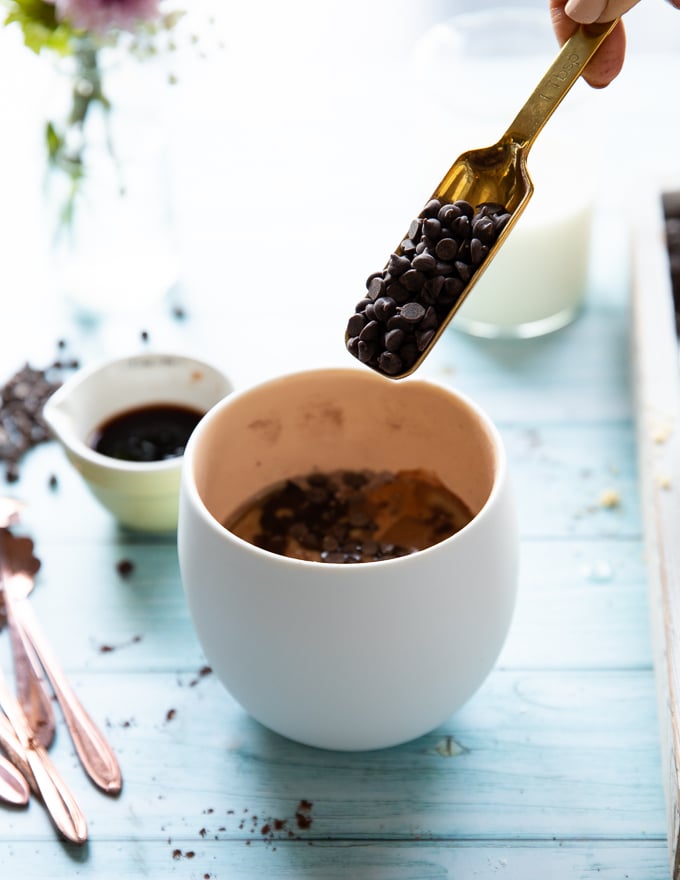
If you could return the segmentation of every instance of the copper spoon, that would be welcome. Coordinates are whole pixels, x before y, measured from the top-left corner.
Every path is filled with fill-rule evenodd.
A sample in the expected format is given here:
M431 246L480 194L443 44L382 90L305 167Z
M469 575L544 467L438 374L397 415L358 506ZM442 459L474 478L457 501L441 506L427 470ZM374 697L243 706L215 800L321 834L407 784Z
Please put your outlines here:
M28 802L30 795L30 789L24 775L17 769L15 765L0 755L0 799L15 806L25 806ZM0 735L0 743L3 741Z
M0 748L3 749L9 761L20 773L27 783L30 789L37 795L39 795L39 791L24 751L15 733L13 728L4 712L0 712Z
M87 839L87 823L81 810L70 790L59 774L47 753L36 741L20 705L7 686L0 670L0 704L8 719L23 759L30 768L32 779L55 825L62 835L74 843L83 844Z
M33 555L33 541L12 536L6 531L3 537L3 551L6 565L4 583L5 594L9 599L13 620L46 674L62 712L81 764L92 781L107 794L117 795L122 789L122 776L115 753L81 703L58 663L31 607L28 597L33 587L33 573L39 566L39 560Z
M55 720L50 695L47 691L41 669L34 652L13 619L11 597L3 590L4 576L3 555L0 551L0 598L4 600L5 610L9 632L19 701L41 745L47 749L52 743L55 732ZM0 549L2 545L3 530L18 522L25 505L17 499L10 497L0 497Z
M534 189L526 164L527 155L538 135L581 74L586 65L617 23L618 19L610 22L579 27L567 41L526 102L499 141L489 147L468 151L459 156L430 197L447 204L463 199L474 207L486 203L501 205L510 214L510 218L452 307L413 364L401 371L384 373L394 380L409 375L420 365L500 248L526 207ZM401 245L394 253L401 254Z
M39 743L46 749L52 744L55 732L55 719L50 692L48 691L42 668L33 648L17 621L14 606L13 592L10 586L13 575L4 551L5 545L11 546L17 542L28 542L31 549L33 544L26 538L14 538L5 528L0 528L0 598L3 602L9 631L18 700ZM40 564L35 560L35 571ZM30 558L35 559L30 553Z

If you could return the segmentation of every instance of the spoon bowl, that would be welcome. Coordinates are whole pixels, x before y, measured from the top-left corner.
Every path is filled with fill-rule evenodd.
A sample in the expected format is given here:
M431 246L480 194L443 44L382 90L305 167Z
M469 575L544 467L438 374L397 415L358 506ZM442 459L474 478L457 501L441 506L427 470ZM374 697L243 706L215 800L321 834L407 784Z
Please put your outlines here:
M362 362L390 378L399 379L412 373L423 361L499 250L529 202L534 190L527 166L528 153L541 130L567 94L599 47L617 24L617 20L579 27L567 41L503 136L492 146L466 151L453 163L383 270L369 279L367 296L362 300L348 323L345 339L348 350ZM437 210L460 204L468 220L465 233L446 230L453 256L440 258L435 245L439 231L431 232L426 223L445 224ZM475 237L475 221L494 215L498 218L483 242Z

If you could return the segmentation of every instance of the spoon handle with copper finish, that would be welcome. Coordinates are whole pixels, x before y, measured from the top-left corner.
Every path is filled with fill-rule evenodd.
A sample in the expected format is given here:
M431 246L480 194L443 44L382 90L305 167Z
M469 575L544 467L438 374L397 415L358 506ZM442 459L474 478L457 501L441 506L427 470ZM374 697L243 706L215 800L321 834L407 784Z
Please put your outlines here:
M55 731L55 719L51 696L48 691L42 668L26 635L16 619L14 598L11 586L11 580L15 575L6 570L0 573L0 581L9 631L18 700L39 743L47 750L53 742Z
M81 763L91 780L107 794L117 795L122 789L122 776L115 753L81 703L57 661L26 598L19 598L14 605L16 619L45 671L61 710ZM28 575L22 574L14 576L29 579Z
M21 754L30 769L30 775L54 824L63 836L74 843L83 844L87 839L87 824L84 816L71 791L59 774L47 753L36 741L20 705L6 684L3 676L0 671L0 705L5 713L18 743Z
M17 768L15 765L1 755L0 756L0 799L15 806L25 806L28 802L30 795L30 789L25 777Z
M31 790L37 795L39 795L39 791L26 757L25 752L20 743L6 715L0 711L0 747L5 753L8 759L13 765L23 776L29 785Z

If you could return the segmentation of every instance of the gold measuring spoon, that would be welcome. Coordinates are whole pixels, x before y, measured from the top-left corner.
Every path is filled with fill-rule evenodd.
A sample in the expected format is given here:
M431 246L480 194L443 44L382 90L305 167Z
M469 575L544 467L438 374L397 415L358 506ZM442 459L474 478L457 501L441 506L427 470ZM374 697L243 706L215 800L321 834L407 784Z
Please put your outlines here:
M526 166L528 152L541 130L564 98L598 48L615 27L617 21L582 26L569 38L500 140L491 146L462 153L450 168L386 266L369 284L367 297L358 304L356 313L350 318L345 338L347 349L362 362L389 377L396 379L409 375L420 365L500 248L527 205L534 188ZM437 202L443 207L465 202L470 210L464 225L483 218L484 234L477 238L468 238L468 252L458 260L455 279L448 268L438 271L436 254L411 264L417 255L414 239L420 236L421 224L429 219L438 223ZM416 285L423 283L423 278L440 278L429 290L429 300L419 301ZM390 283L399 281L399 298L390 296ZM405 276L408 269L424 277ZM455 260L454 254L442 256L441 260ZM454 252L460 241L446 246ZM446 295L438 302L443 287Z

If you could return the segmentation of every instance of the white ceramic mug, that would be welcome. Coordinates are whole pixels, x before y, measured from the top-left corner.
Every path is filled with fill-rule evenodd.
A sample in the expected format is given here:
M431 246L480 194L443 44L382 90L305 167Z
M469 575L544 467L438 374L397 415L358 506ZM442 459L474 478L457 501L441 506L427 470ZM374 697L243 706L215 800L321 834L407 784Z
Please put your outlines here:
M257 720L280 734L309 745L347 751L387 747L424 734L443 722L475 692L492 668L506 637L516 596L518 539L514 504L503 445L497 429L474 403L445 386L410 378L398 383L362 368L313 370L285 376L231 395L206 414L193 433L184 456L177 541L181 573L195 627L209 663L233 697ZM433 473L472 509L474 518L456 534L429 548L397 559L355 564L332 564L292 559L263 550L235 536L222 525L228 516L256 493L285 478L338 469L392 471L423 469Z

